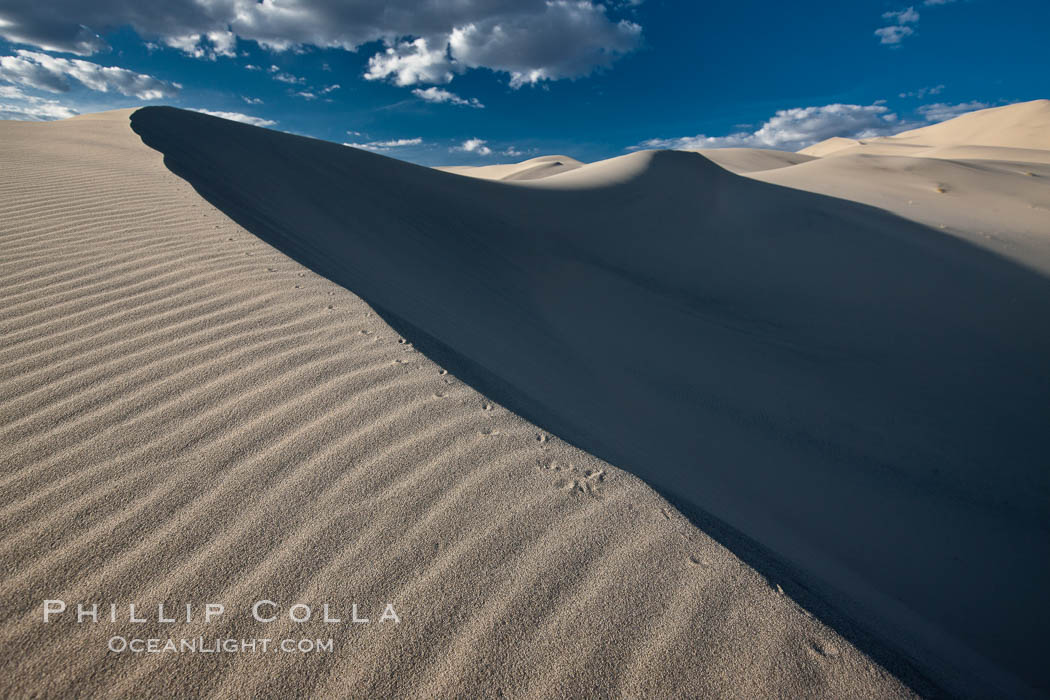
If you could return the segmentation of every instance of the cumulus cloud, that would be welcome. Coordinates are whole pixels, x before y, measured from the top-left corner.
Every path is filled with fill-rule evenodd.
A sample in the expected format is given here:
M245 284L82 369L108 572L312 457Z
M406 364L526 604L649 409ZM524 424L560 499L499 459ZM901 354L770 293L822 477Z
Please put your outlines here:
M884 105L879 103L870 105L837 104L780 110L756 130L715 137L702 135L664 139L650 139L628 149L669 149L688 150L708 148L737 147L767 148L785 150L796 150L834 136L847 136L859 138L871 138L899 131L898 117Z
M389 47L383 52L371 57L364 77L368 80L390 79L397 85L405 86L420 83L448 83L453 79L452 64L444 45L430 46L426 38L419 38L413 41L405 41Z
M881 15L885 19L890 20L892 24L876 29L874 34L879 37L881 44L888 45L892 48L899 48L903 39L916 33L913 25L919 23L920 15L912 5L904 9L886 12ZM942 6L955 2L955 0L924 0L923 6L928 7Z
M258 105L263 104L263 100L257 98L246 96L242 96L242 100L244 100L247 104Z
M260 127L268 127L277 124L277 122L236 112L220 111L214 111L203 109L194 109L194 111L212 116Z
M914 34L914 30L907 26L893 25L876 29L874 33L880 38L880 43L886 45L899 45L904 38Z
M78 111L55 100L27 94L17 87L10 85L0 86L0 119L9 120L32 121L45 121L68 118L78 115Z
M485 106L476 98L465 99L447 90L436 87L430 87L423 89L416 88L411 92L416 96L425 101L435 103L447 103L455 105L469 106L475 108L482 108Z
M422 145L423 140L420 136L413 138L406 138L382 141L373 141L361 143L343 143L344 146L373 151L382 152L398 148ZM358 132L347 132L351 134L358 134Z
M101 92L116 92L143 100L152 100L176 96L181 86L176 83L171 83L143 74L139 74L123 68L102 66L85 60L60 58L33 51L17 50L17 55L0 57L0 80L55 93L68 92L72 86L69 79L75 80L90 89Z
M278 81L290 84L303 84L307 81L304 78L284 72L276 65L271 65L269 69L272 78Z
M0 36L15 42L85 55L107 48L99 35L129 25L144 39L155 40L200 58L235 55L238 40L250 40L277 52L307 46L355 50L368 43L383 42L385 48L371 57L365 77L406 85L447 83L458 73L471 68L486 68L506 73L515 87L547 80L581 77L609 65L641 44L641 26L627 19L612 17L609 13L630 12L639 1L603 3L598 0L463 0L421 3L416 0L297 0L282 2L247 0L167 0L161 13L124 0L48 0L13 0L0 9Z
M917 23L920 18L919 13L910 5L907 9L895 11L889 11L882 14L883 18L894 22L894 24L876 29L874 34L880 38L880 44L898 47L904 38L914 34L914 29L908 25Z
M215 60L219 56L232 57L236 56L236 36L232 31L219 30L198 34L193 33L182 35L166 36L162 38L166 45L179 50L194 57Z
M608 67L615 59L634 49L640 38L641 26L626 20L611 22L603 6L591 3L566 0L549 0L543 13L485 20L453 29L449 41L450 54L459 62L468 67L485 67L509 73L512 88L547 80L581 77L600 67Z
M937 103L926 105L919 107L917 111L929 122L939 122L954 118L966 113L982 109L989 108L989 104L977 101L972 101L968 102L956 104Z
M466 139L460 146L451 147L450 151L459 151L473 153L483 156L491 155L492 149L487 146L486 141L478 138Z

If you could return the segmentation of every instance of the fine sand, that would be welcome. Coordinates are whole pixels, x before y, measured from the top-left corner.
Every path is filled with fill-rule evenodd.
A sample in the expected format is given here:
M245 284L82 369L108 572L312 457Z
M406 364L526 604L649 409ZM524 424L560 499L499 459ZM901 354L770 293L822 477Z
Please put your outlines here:
M359 297L277 252L207 202L132 131L127 110L52 123L0 123L2 430L2 696L80 696L355 697L605 697L908 696L909 689L687 520L637 478L573 448L471 389L404 341ZM334 638L335 652L326 654L114 654L105 648L110 636ZM332 603L345 621L353 601L374 621L368 626L252 622L243 611L263 597L287 605ZM75 624L68 614L45 626L40 620L43 599L155 606L148 624ZM428 171L334 145L252 130L234 133L331 151L334 164L369 175ZM157 624L155 604L222 602L228 610L223 623ZM231 123L158 110L204 148ZM290 219L317 233L332 231L305 208ZM427 294L427 282L396 274L390 284ZM375 622L387 601L395 603L401 624ZM436 255L445 244L420 240L412 257ZM358 259L387 273L401 263L369 261L367 246ZM432 266L447 271L448 259L431 257ZM357 202L353 189L330 183Z
M213 694L600 697L884 697L910 694L1037 695L1050 688L1041 665L1048 616L1050 393L1050 167L1040 125L1050 104L1039 100L901 135L908 157L853 142L799 154L641 152L588 165L558 155L512 165L441 172L340 146L163 107L44 124L0 123L2 473L3 633L5 693ZM328 632L320 624L259 626L233 615L219 626L40 623L41 600L223 602L232 610L264 597L281 602L396 604L403 621ZM180 656L107 654L108 636L136 635L332 636L333 654ZM637 476L672 500L698 529Z

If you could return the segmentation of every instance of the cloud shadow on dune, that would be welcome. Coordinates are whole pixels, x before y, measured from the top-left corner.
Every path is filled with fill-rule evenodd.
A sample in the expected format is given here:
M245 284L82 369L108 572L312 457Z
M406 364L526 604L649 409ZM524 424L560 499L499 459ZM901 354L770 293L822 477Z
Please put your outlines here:
M132 127L173 172L249 232L364 299L411 342L458 377L542 428L644 479L710 534L922 694L938 693L938 684L1022 693L1048 689L1038 649L1048 618L1044 603L1050 553L1045 461L1049 437L1050 280L956 239L874 208L740 178L691 153L639 153L525 186L463 178L329 143L168 108L145 108L132 114Z

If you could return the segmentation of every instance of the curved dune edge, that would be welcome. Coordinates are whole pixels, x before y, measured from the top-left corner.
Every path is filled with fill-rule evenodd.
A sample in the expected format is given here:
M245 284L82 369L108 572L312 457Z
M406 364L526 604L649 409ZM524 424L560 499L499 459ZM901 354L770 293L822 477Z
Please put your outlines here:
M0 123L0 219L2 226L0 425L2 449L0 559L8 574L0 585L4 664L3 695L196 694L236 697L267 695L532 696L907 696L911 691L687 521L638 479L559 441L463 385L398 337L359 297L311 272L251 235L205 201L130 130L125 112L48 124ZM240 617L219 625L42 625L37 618L43 597L80 601L222 601L232 611L263 597L283 602L396 603L403 623L334 631L279 623L264 635L333 636L334 654L134 656L106 653L106 639L112 634L264 636Z

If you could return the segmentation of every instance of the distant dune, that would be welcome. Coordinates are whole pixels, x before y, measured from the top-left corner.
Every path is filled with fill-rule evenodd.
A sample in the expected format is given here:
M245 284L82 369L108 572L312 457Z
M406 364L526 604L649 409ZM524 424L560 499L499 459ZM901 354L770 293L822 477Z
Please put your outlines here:
M1050 690L1042 659L1049 571L1050 331L1050 165L997 158L935 160L826 149L826 154L640 152L587 165L562 156L446 173L359 150L170 108L94 116L49 124L0 123L2 399L3 531L2 636L16 654L2 686L9 694L109 688L157 695L173 687L231 696L358 691L419 696L881 697L932 694L1037 696ZM335 657L179 659L107 655L104 630L74 625L43 631L36 618L42 590L75 598L253 600L261 592L288 602L338 596L400 604L404 622L340 633ZM1042 153L1042 100L899 140L916 149L1017 149Z
M900 133L890 137L858 140L835 137L800 150L799 154L814 156L841 156L858 154L967 159L1015 160L1050 164L1050 100L1036 100L972 112L944 122Z

